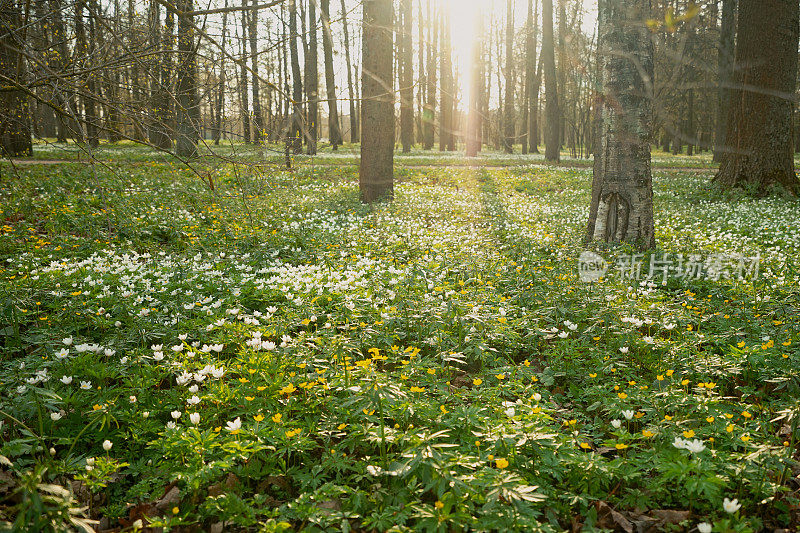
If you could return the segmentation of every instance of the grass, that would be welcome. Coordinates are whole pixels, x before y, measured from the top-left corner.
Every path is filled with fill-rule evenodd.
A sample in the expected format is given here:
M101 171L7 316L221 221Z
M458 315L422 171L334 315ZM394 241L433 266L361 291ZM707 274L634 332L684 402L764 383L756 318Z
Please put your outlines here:
M582 283L577 270L589 199L590 169L519 165L519 159L487 154L482 167L465 167L461 156L398 156L396 201L371 208L359 205L354 151L299 161L294 173L267 166L202 163L197 174L139 148L101 149L99 165L2 166L0 247L0 520L30 531L81 519L99 519L107 527L228 530L563 531L576 525L600 531L641 520L660 530L687 530L705 521L721 532L798 527L798 381L800 330L797 259L800 248L800 214L796 199L725 197L708 186L710 160L657 155L654 179L658 252L687 267L690 255L737 254L761 257L758 277L687 276L645 281L624 279L613 267L599 283ZM596 250L617 266L626 250Z

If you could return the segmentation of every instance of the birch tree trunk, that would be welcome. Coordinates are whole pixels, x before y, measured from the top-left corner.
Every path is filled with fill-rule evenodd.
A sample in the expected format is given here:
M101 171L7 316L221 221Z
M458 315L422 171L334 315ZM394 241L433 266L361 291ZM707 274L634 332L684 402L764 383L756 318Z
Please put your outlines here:
M359 173L360 198L363 202L368 203L393 198L393 162L395 130L393 82L393 0L363 0L362 76L362 126L361 159Z
M795 194L800 193L800 184L794 170L792 113L797 73L800 4L795 0L740 0L739 7L735 67L735 85L728 122L726 142L728 148L714 181L726 189L743 187L758 195L768 194L776 186Z
M600 71L601 97L598 121L598 147L595 154L590 214L585 241L600 241L608 243L629 243L642 250L655 247L650 150L652 119L653 73L653 48L650 33L645 24L651 13L651 0L599 0L599 15L598 55Z

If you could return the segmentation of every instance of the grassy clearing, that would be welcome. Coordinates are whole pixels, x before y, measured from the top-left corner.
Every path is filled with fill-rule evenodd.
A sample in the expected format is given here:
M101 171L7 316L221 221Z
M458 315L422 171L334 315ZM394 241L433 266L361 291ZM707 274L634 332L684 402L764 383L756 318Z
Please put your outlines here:
M613 274L594 284L578 282L577 260L587 212L590 170L543 167L463 168L438 155L430 168L399 167L395 202L369 210L357 202L356 170L346 154L335 168L304 165L294 173L241 166L214 167L214 192L193 174L136 150L124 149L94 169L78 164L18 168L17 176L3 170L0 239L0 455L0 524L64 523L71 509L108 527L142 525L258 530L561 531L579 523L588 529L623 527L622 520L678 531L708 521L720 532L798 527L798 403L800 323L797 264L800 240L800 210L793 199L722 198L706 185L709 173L660 171L654 177L659 252L707 257L715 252L762 257L759 278L630 281ZM72 490L50 495L43 483L56 483ZM625 250L600 251L608 258Z

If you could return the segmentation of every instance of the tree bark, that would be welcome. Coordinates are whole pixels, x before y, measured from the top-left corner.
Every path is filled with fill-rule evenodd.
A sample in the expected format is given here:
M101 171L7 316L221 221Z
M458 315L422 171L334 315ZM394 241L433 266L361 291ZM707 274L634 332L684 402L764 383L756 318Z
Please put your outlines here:
M326 90L328 107L329 139L333 149L335 152L343 143L339 117L335 78L335 72L333 64L333 43L330 19L330 0L321 0L321 14L323 29L323 42L326 84Z
M185 13L193 11L193 0L181 0L176 4L180 12L178 19L178 44L179 60L176 77L177 81L176 93L177 107L176 120L177 128L176 153L182 157L195 157L197 153L197 143L199 139L199 101L197 89L197 77L195 33L192 16Z
M252 93L253 115L253 140L259 143L265 141L266 135L263 112L261 104L259 67L258 56L259 58L258 45L258 9L251 9L249 16L249 38L251 62L251 77L252 81L251 85ZM258 0L252 0L252 6L257 5Z
M305 91L308 109L307 118L306 151L307 155L316 155L319 136L319 81L318 58L317 17L317 0L310 0L308 4L308 32L309 40L304 52L305 86Z
M341 0L341 4L344 44L345 48L348 84L348 91L350 111L350 123L351 127L350 136L351 143L359 142L360 138L359 131L359 119L357 111L357 104L355 92L355 81L353 76L352 67L349 30L347 22L347 12L345 0Z
M21 91L12 90L0 93L0 153L7 156L32 155L32 150L30 112L27 94ZM22 15L20 9L13 0L0 0L0 75L21 85L25 85L26 77L26 65L24 60L17 50L23 49L22 26Z
M291 59L292 81L292 120L290 132L291 146L293 153L298 154L302 152L302 132L303 128L302 107L303 89L297 43L298 36L297 29L297 0L289 0L289 46Z
M393 162L395 130L393 82L393 0L363 0L362 75L362 129L361 158L359 174L360 199L367 204L393 197Z
M742 187L757 195L765 195L778 186L794 194L800 193L800 184L794 170L792 128L792 114L797 72L800 5L796 0L740 0L738 22L735 64L735 85L728 122L726 141L728 148L714 181L726 189Z
M482 97L484 82L483 43L483 34L482 13L479 13L477 17L479 22L476 25L476 39L473 50L473 57L471 69L470 97L466 141L466 157L476 157L481 150L482 142Z
M629 243L640 249L655 247L650 150L652 122L653 74L653 48L650 33L644 22L650 18L651 0L599 0L599 33L598 38L601 93L602 98L598 120L600 146L595 155L590 213L585 240L612 243Z
M737 0L722 0L722 17L720 31L720 40L718 54L718 105L716 119L716 125L715 144L713 160L721 163L725 151L728 117L730 111L731 87L733 80L733 73L735 46L735 21Z
M398 46L400 55L400 98L401 102L400 115L401 139L403 153L409 153L413 145L414 135L413 81L413 58L412 33L412 0L401 0L400 7L400 14L401 18L399 39L402 44Z
M543 66L545 86L545 109L546 121L545 142L546 146L545 155L545 160L558 162L560 158L560 147L559 124L560 118L555 61L553 26L553 0L543 0L542 8L543 22Z
M515 137L515 126L516 119L515 115L514 100L515 79L513 55L514 35L514 0L507 0L506 32L505 47L505 77L506 81L505 90L504 117L503 115L504 131L504 149L505 153L509 154L513 153L513 148Z
M428 25L429 35L427 41L427 88L424 113L423 114L424 144L423 148L426 150L432 150L434 146L434 140L435 134L434 130L436 103L437 71L436 63L438 47L438 23L435 16L432 16L431 9L431 4L429 0L428 5Z

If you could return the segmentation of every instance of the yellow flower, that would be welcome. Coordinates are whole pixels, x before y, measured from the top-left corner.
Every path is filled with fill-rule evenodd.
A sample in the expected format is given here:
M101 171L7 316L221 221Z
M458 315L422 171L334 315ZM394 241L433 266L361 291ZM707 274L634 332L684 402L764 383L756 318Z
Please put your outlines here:
M669 378L670 377L674 374L674 370L670 369L671 370L667 370L666 374Z
M657 375L657 380L659 381L663 381L664 379L664 375Z
M617 394L619 398L624 400L625 399L627 398L627 394L623 392L621 392Z
M431 375L435 375L436 371L435 369L431 368L430 367L427 371L427 373Z
M264 420L264 418L263 414L259 414L253 417L256 422L260 422Z
M347 426L347 424L346 423L342 423L337 426L338 431L339 430L344 430Z
M245 384L243 383L248 383L249 381L248 379L243 377L244 378L239 378L239 382Z
M597 377L597 373L590 373L589 376L591 378L595 378Z
M665 415L664 418L666 421L671 421L673 418L673 416L667 415Z
M440 406L440 410L443 414L447 414L449 412L444 405L442 405Z
M710 423L714 422L715 418L712 416L710 416L706 418L706 420L709 424Z
M279 393L283 395L284 394L288 395L292 393L297 390L293 384L290 384L280 389Z
M257 391L261 392L265 390L266 390L267 387L265 386L258 386L257 389Z
M747 344L743 341L741 341L737 343L737 347L741 348L745 347L745 344Z
M504 458L500 458L496 459L496 464L497 468L502 469L506 468L510 465L509 464L508 460Z
M627 448L628 446L628 445L623 443L619 443L615 445L615 448L618 450L623 450Z
M582 442L579 444L580 448L581 448L585 450L591 449L591 445L586 442Z
M373 410L369 410L365 408L361 411L366 415L369 416L373 415L375 411Z
M643 430L642 433L644 437L649 438L654 436L655 434L654 432L647 430Z
M247 401L253 401L255 398L251 396L246 396L245 399Z
M180 511L179 507L175 506L172 510L172 513L176 515L180 513Z
M356 362L355 365L361 368L366 368L373 362L369 359L364 359L366 360L361 360Z
M443 508L444 506L443 502L437 500L434 505L437 510L439 510Z
M693 430L683 431L683 436L688 439L691 438L692 438L695 436L695 432Z
M377 348L375 347L368 349L368 353L372 354L374 356L379 356L380 352L381 351Z
M413 386L411 388L410 386L410 391L414 393L419 393L424 392L425 389L423 387Z
M689 384L690 382L690 380L689 379L685 379L681 381L681 385L685 386Z
M498 380L502 380L506 378L505 374L501 373L495 376Z
M483 380L479 378L475 378L472 383L473 383L474 386L480 386L483 382Z
M277 413L271 417L271 420L275 423L280 423L282 419L282 415L281 413Z
M729 433L733 432L733 431L735 427L733 424L728 424L726 427L726 431Z
M743 411L742 414L742 416L748 419L752 417L752 415L747 411Z
M748 442L750 439L750 437L746 435L744 435L740 437L743 442Z

